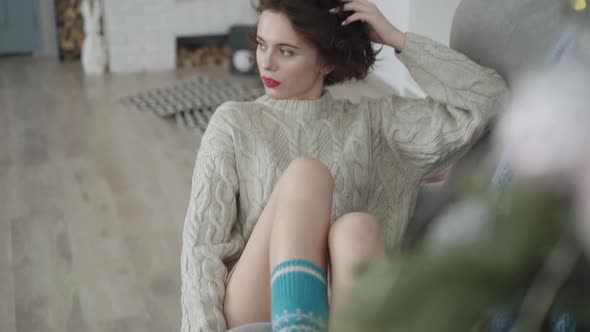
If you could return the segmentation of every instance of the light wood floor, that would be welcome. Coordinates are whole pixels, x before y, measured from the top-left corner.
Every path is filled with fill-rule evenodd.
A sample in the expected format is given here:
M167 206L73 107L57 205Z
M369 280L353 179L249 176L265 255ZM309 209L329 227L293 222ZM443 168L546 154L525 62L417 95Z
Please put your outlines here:
M191 174L200 136L150 114L123 109L116 101L127 95L174 81L195 73L191 71L125 75L109 75L103 78L85 78L78 64L56 64L49 60L16 57L0 59L0 332L19 332L178 331L180 319L180 282L179 263L182 225L189 195ZM382 94L375 86L362 89L350 85L335 89L335 94L350 97L361 94ZM212 69L209 73L224 77L226 70Z

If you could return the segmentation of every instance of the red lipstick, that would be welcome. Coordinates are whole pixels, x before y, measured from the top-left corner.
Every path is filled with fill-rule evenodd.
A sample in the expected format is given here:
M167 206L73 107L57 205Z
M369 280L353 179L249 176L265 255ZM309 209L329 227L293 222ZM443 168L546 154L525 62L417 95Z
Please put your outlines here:
M262 79L266 87L273 88L274 88L278 87L281 83L277 81L267 77L262 76Z

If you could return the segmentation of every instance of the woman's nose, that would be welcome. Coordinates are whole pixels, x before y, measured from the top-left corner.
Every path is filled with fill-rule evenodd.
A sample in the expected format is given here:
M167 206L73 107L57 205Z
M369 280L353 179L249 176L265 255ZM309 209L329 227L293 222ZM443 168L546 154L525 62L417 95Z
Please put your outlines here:
M270 51L267 51L261 54L261 56L260 63L262 68L268 71L272 71L272 70L276 69L276 65L274 61L273 57Z

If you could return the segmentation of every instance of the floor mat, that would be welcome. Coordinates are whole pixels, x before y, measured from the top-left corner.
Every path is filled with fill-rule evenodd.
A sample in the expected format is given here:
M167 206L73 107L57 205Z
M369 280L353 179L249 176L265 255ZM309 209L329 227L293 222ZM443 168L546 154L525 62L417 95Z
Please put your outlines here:
M152 112L163 118L174 118L179 126L204 131L211 116L218 106L228 101L244 101L253 100L263 95L264 91L263 86L251 87L241 83L221 80L204 75L198 75L174 84L142 92L125 98L120 101L127 107L144 112Z

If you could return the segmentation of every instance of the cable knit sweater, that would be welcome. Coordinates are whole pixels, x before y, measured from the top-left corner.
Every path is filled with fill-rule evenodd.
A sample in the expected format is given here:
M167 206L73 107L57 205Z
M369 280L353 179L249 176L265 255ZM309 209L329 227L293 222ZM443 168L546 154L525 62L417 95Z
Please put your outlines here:
M408 33L405 49L397 56L429 97L418 100L392 96L376 99L364 98L358 103L334 99L327 92L318 100L275 100L265 96L250 102L229 102L222 105L214 114L202 139L193 174L190 201L184 227L181 262L182 282L182 331L226 331L223 309L227 271L238 260L279 177L293 159L304 156L319 159L329 167L335 180L331 221L347 212L362 211L374 214L380 220L388 248L393 250L400 241L413 210L420 180L426 175L447 166L463 154L485 130L486 126L498 111L498 97L506 91L505 83L495 71L479 66L460 53L420 35Z

